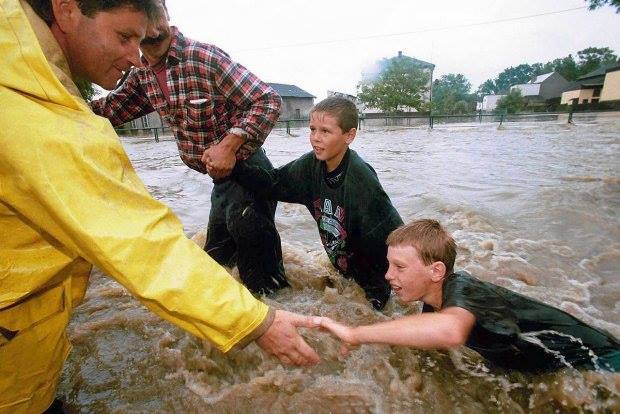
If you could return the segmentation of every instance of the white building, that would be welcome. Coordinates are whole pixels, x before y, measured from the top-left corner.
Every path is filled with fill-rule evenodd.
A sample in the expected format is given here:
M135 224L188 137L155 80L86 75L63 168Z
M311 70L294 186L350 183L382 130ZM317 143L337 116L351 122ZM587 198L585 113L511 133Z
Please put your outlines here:
M497 102L502 98L506 96L507 95L503 95L497 94L499 95L486 95L484 96L481 104L480 107L477 107L478 110L487 111L491 111L495 110L497 106Z

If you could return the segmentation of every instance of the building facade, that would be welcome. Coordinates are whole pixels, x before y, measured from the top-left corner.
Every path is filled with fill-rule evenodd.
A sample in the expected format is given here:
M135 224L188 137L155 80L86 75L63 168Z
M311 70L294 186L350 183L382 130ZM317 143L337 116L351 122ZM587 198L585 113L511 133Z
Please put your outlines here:
M315 96L307 92L295 85L275 83L268 83L280 96L282 100L281 114L279 119L280 121L293 120L304 120L309 118L309 113L314 104Z
M608 69L607 68L604 83L601 93L600 100L601 102L620 101L620 64L618 64Z

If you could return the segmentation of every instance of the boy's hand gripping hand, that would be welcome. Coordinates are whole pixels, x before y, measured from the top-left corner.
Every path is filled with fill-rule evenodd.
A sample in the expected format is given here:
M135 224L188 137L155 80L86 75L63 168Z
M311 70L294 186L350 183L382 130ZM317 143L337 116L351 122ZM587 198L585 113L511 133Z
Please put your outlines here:
M332 334L337 337L343 342L340 351L341 355L347 356L351 350L356 348L360 345L356 338L355 329L346 325L337 322L327 317L320 317L320 327L328 331Z

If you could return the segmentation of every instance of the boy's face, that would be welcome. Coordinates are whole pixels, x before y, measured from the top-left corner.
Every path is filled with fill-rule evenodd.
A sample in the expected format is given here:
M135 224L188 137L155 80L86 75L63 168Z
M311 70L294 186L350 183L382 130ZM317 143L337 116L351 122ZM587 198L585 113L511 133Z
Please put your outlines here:
M355 137L357 129L353 128L347 132L343 132L338 124L338 119L332 115L324 112L313 112L311 116L309 127L310 127L310 140L316 159L326 162L328 171L331 171L338 167L349 145Z
M421 260L417 251L413 246L407 245L390 245L388 248L387 258L389 263L389 267L385 277L390 284L394 292L402 302L409 302L421 300L428 294L433 283L433 264L425 265Z

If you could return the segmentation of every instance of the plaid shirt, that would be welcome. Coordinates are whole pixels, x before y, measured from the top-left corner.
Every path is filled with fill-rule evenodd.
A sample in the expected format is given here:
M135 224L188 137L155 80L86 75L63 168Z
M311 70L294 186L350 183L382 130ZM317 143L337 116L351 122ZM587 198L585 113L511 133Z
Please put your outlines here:
M260 147L278 119L280 113L281 99L275 91L240 64L233 62L225 52L215 46L198 42L184 37L176 27L171 27L172 39L166 62L167 83L170 93L170 102L167 101L157 81L154 71L148 66L133 69L123 84L103 98L91 103L94 112L109 119L115 127L156 110L164 121L171 125L181 158L191 168L206 174L201 158L205 150L225 137L231 128L241 128L248 134L248 138L237 153L237 159L246 159Z

